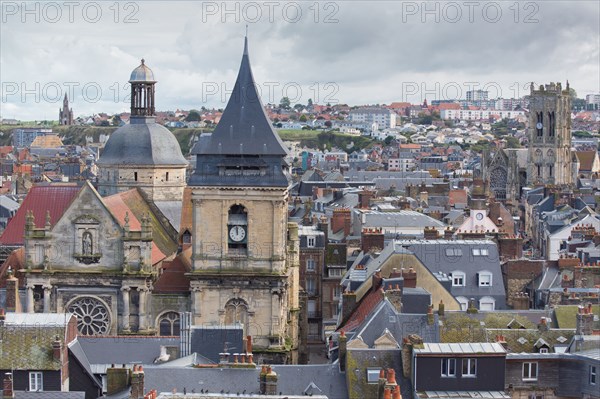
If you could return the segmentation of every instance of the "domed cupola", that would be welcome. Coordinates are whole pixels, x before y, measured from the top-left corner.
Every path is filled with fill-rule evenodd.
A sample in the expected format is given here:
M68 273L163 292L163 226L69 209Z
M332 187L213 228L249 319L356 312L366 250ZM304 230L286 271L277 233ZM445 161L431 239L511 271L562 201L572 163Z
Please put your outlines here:
M133 70L130 76L131 92L131 113L129 123L119 128L111 134L97 163L99 168L98 189L101 195L110 195L137 187L141 189L154 201L181 199L186 182L185 172L188 163L183 156L178 141L170 131L155 121L155 79L153 73L142 58L141 64Z

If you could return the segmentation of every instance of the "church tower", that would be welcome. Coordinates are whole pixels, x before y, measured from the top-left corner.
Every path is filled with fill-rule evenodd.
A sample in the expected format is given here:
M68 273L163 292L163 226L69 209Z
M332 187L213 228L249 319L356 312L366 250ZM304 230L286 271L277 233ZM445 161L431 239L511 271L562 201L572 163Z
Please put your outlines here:
M72 125L73 123L73 113L72 109L69 108L69 103L68 98L66 92L63 101L63 108L59 108L59 124L62 125Z
M552 185L573 185L573 167L571 149L571 101L569 93L569 85L567 81L567 88L563 90L560 83L552 83L540 86L536 91L532 82L530 90L529 115L529 135L527 185L533 185L547 184Z
M257 92L249 60L247 39L245 39L242 61L232 94L219 123L211 135L202 135L192 152L197 158L196 168L188 183L192 191L193 215L193 266L190 275L194 324L207 325L243 325L246 334L252 336L254 352L260 360L278 363L296 362L298 327L298 282L299 246L297 225L288 221L289 178L286 148L272 127Z
M155 83L154 74L142 58L140 66L133 70L129 81L131 85L131 114L129 123L119 128L111 134L97 163L99 167L98 190L103 197L139 187L151 201L182 201L186 178L186 167L188 163L182 154L180 146L173 134L163 126L155 123Z

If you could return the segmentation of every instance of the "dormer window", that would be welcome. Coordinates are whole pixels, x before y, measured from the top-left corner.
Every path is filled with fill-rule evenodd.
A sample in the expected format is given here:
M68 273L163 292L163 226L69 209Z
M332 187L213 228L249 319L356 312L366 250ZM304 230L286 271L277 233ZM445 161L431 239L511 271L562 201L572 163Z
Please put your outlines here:
M478 273L478 282L480 287L488 287L492 286L492 273L488 271L482 271Z
M314 237L307 237L307 246L308 248L312 248L315 247L316 238Z
M452 279L452 286L455 287L461 286L465 286L466 277L464 272L459 271L455 271L451 273Z

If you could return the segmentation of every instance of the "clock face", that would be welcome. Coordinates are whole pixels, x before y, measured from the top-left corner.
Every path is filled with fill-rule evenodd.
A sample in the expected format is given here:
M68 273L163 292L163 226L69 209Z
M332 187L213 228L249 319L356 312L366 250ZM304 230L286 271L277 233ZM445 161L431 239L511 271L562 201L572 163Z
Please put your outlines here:
M231 240L235 242L239 242L243 241L246 236L246 231L244 227L242 226L232 226L229 231L229 236Z
M542 123L540 122L538 122L536 126L537 129L542 129L543 127Z
M482 220L484 215L482 214L484 213L477 213L476 215L476 219L478 220Z

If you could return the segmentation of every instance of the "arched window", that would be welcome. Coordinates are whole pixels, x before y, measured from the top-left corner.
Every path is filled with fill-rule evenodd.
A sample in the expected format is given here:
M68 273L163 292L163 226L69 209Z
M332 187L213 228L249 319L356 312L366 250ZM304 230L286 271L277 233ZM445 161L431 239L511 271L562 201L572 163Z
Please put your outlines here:
M238 298L239 299L233 299L228 302L225 307L225 325L242 324L245 328L247 327L248 313L248 307L247 303L243 300Z
M236 204L229 209L228 216L228 248L230 253L238 255L246 255L248 240L248 218L246 209L242 205Z
M167 312L162 315L158 320L159 328L159 336L180 336L180 318L178 312Z
M467 310L469 301L468 300L466 297L459 296L455 298L459 303L462 311L466 311Z

